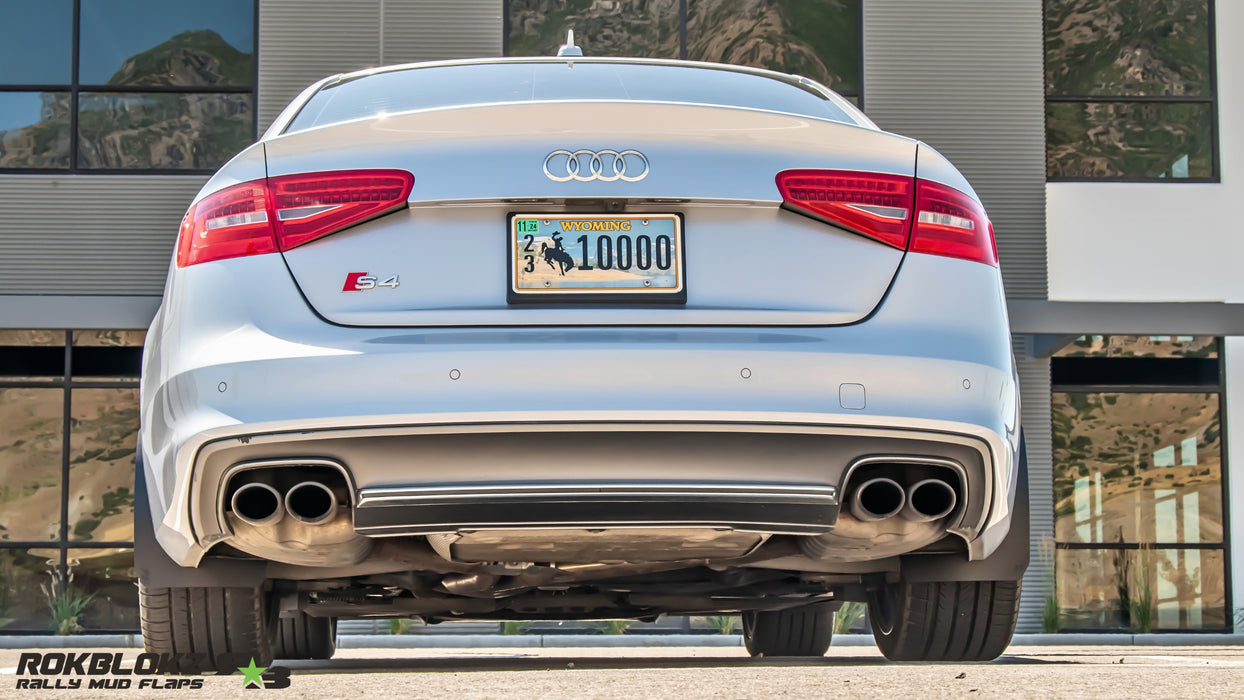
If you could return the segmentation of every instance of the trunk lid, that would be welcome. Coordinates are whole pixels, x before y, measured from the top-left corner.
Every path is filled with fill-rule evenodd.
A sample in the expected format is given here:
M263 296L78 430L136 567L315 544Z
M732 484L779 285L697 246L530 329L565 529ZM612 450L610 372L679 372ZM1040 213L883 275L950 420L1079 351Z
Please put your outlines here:
M902 260L903 252L825 223L783 209L774 178L779 171L795 168L842 169L914 176L916 141L870 129L793 115L727 107L613 102L557 102L482 106L426 111L338 124L281 136L265 142L268 176L346 169L399 168L415 174L408 208L284 252L289 268L310 304L327 320L344 325L377 326L641 324L846 324L864 319L882 299ZM509 218L511 214L642 215L675 214L681 218L685 249L685 303L657 304L643 298L602 303L560 299L555 304L519 305L508 302L511 260ZM593 175L590 153L634 151L643 155L648 169L631 155L623 178L614 179L608 155L596 167L607 179L555 181L572 174L565 155L549 158L556 151L583 151L584 178ZM351 275L396 283L346 291Z

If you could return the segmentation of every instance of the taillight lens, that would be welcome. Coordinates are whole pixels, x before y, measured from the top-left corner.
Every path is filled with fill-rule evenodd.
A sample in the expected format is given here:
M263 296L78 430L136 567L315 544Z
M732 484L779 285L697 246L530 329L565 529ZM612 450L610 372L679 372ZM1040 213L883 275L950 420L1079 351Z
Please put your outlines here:
M916 203L917 214L909 251L945 256L996 265L997 259L992 227L981 205L972 197L954 188L926 180L917 180Z
M403 206L413 188L413 174L399 170L367 170L363 171L339 171L281 176L269 179L269 189L276 215L275 230L282 252Z
M413 187L413 174L398 170L364 170L300 174L248 181L212 194L192 206L182 221L176 258L178 267L216 260L284 251L403 207Z
M777 174L776 183L786 206L890 245L901 250L952 257L996 265L997 259L992 227L982 207L972 197L949 186L907 176L839 170L787 170Z
M885 174L834 170L788 170L777 174L777 185L786 204L900 249L905 249L907 245L913 199L913 180L909 177Z

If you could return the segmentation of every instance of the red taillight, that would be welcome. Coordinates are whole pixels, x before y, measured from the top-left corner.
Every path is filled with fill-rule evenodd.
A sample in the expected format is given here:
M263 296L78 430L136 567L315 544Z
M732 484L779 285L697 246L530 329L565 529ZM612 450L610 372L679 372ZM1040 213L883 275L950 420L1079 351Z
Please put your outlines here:
M907 245L913 199L913 182L911 177L874 173L831 170L788 170L777 174L777 186L786 204L900 249L905 249Z
M913 252L945 256L996 265L997 259L991 225L981 205L972 197L954 188L926 180L918 180L916 194L917 213L909 250Z
M208 196L191 207L182 221L176 259L178 267L216 260L284 251L399 208L405 204L413 186L413 174L398 170L366 170L299 174L251 181L232 186Z
M388 212L405 204L413 186L414 176L402 170L360 170L287 175L269 179L269 190L276 215L275 228L281 251L287 250Z
M275 252L277 248L269 221L265 180L260 179L235 185L210 195L192 206L183 219L177 253L177 263L179 267L215 260Z
M787 170L777 174L776 183L786 205L900 249L914 252L946 256L997 265L992 227L982 207L970 196L951 187L926 180L897 175L835 170Z

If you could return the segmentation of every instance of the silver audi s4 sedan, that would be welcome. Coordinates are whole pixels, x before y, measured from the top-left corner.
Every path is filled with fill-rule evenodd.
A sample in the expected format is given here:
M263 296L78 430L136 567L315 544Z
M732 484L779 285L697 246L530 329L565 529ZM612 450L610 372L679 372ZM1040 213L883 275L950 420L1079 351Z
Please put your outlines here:
M562 56L403 65L329 77L302 92L260 139L212 176L184 215L163 301L145 348L136 543L145 645L199 670L333 654L337 619L418 618L423 620L656 619L664 615L742 614L746 647L753 655L823 655L839 606L865 601L876 642L891 660L994 659L1011 640L1028 552L1026 478L1011 341L991 224L971 186L947 160L922 142L882 131L848 101L806 78L748 68L691 62Z

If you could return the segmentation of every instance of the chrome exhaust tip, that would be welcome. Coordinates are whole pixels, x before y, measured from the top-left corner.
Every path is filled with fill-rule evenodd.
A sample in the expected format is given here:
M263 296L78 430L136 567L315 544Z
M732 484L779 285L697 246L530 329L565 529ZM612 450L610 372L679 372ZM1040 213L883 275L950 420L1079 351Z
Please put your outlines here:
M954 489L948 482L938 479L925 479L910 485L906 491L906 502L900 514L904 519L915 522L929 522L945 517L953 511L957 503L957 497Z
M273 525L281 521L284 515L281 495L270 485L256 482L243 485L234 492L230 504L232 510L241 521L254 526Z
M849 500L849 508L852 515L858 520L868 522L883 520L899 514L903 509L906 502L906 495L902 486L892 479L880 477L867 480L854 489Z
M285 497L285 508L293 518L303 523L311 525L317 525L325 523L332 519L336 514L338 502L336 497L332 490L324 484L316 481L306 481L297 484L289 489Z

